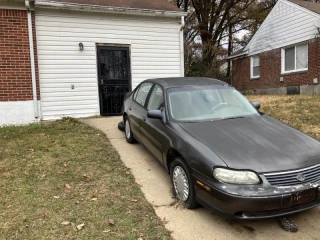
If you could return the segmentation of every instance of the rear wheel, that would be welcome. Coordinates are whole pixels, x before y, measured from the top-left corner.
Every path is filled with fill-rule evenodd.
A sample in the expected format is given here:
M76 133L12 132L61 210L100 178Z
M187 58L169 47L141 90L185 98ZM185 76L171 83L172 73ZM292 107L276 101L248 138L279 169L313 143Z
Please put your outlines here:
M124 127L125 125L125 136L126 140L128 143L132 143L136 142L136 141L133 136L133 134L131 128L130 122L127 115L126 117L125 115Z
M188 209L193 209L198 207L198 204L195 199L195 192L191 177L188 166L186 164L181 158L176 158L173 162L170 167L170 171L171 181L172 181L174 194L177 199L183 202Z

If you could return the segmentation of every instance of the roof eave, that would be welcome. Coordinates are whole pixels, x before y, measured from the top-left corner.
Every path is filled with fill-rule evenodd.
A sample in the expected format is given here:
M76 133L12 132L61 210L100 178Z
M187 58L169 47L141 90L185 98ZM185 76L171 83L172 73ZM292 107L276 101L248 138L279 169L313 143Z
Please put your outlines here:
M238 58L244 57L248 55L248 50L245 51L239 54L229 56L228 59L232 60Z
M188 15L186 12L173 11L157 10L148 9L128 8L117 7L83 4L71 3L63 2L59 2L44 0L35 0L35 7L37 8L56 9L60 10L61 9L77 11L88 12L114 13L123 14L135 15L146 16L157 16L177 18Z

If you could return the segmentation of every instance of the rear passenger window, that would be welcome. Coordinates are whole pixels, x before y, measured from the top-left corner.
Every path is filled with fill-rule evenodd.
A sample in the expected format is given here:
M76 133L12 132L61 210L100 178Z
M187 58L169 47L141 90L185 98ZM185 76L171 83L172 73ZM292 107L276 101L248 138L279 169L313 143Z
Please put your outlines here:
M136 93L134 97L134 100L143 106L145 105L146 99L151 88L153 84L154 83L143 83L139 88Z
M150 98L147 107L148 110L160 110L160 108L164 106L163 96L163 92L161 87L159 85L155 85L150 96Z

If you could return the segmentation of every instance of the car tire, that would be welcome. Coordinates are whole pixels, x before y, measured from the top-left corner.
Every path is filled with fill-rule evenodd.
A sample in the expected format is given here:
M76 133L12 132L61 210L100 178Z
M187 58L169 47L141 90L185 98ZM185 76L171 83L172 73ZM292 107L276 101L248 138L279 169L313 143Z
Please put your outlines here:
M194 188L189 168L185 162L180 158L176 158L172 163L170 166L170 172L171 180L173 187L173 191L174 195L178 200L182 201L187 209L194 209L198 207L199 205L196 201L195 197L196 197Z
M136 141L134 137L133 136L132 129L131 131L131 126L128 116L125 116L124 127L125 137L127 142L130 143L135 143Z

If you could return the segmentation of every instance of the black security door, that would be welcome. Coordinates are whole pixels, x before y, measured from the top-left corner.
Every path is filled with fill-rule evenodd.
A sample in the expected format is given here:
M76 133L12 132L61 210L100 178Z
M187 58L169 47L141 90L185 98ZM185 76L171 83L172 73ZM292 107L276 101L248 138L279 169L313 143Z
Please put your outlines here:
M131 84L130 61L129 48L125 47L97 47L98 64L98 68L100 104L100 111L101 115L105 116L116 115L120 115L124 97L127 92L131 91Z

